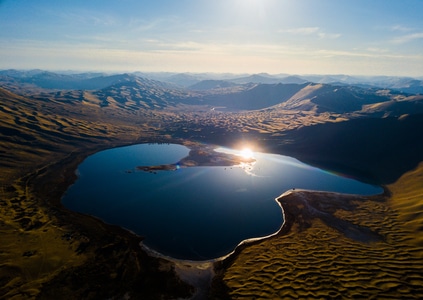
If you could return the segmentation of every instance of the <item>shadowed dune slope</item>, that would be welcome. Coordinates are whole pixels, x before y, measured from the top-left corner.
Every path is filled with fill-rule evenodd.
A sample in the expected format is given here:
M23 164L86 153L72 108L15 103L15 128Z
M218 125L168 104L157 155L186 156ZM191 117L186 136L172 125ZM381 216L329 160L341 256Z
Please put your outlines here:
M408 115L404 118L365 118L355 119L343 122L321 124L300 128L296 130L288 131L284 137L286 142L272 150L293 156L307 163L316 165L325 169L338 171L349 174L357 174L359 178L366 178L374 183L383 184L393 183L404 173L415 168L423 158L423 115Z

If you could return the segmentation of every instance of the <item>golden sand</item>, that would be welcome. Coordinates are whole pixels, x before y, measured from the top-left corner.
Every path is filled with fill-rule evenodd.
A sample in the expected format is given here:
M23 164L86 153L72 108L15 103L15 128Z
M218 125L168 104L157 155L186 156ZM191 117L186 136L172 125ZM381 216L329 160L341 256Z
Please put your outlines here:
M60 299L65 295L69 299L125 298L129 294L149 299L164 297L187 298L193 291L175 278L173 268L169 263L149 257L138 247L139 239L121 229L106 225L98 220L60 209L60 198L70 183L78 162L91 153L107 148L146 141L170 142L172 136L200 136L231 141L242 131L272 133L268 143L278 143L285 130L316 124L343 120L343 115L317 114L310 112L279 110L266 112L258 111L245 114L208 114L199 121L196 114L183 113L119 110L116 100L110 100L110 106L97 109L101 99L87 92L82 95L82 104L68 100L81 98L80 94L73 92L54 97L48 94L31 99L16 95L0 88L1 161L0 174L0 299ZM244 247L243 251L225 262L224 269L218 269L213 294L220 298L282 298L361 298L400 299L423 298L423 263L421 229L422 225L423 166L405 175L390 187L393 197L349 197L325 193L310 193L298 191L280 199L290 220L278 236Z
M398 212L398 220L402 223L403 227L407 232L407 236L410 240L409 242L419 248L421 252L421 256L423 256L423 236L421 233L423 229L423 198L422 194L423 186L423 163L420 163L419 167L407 173L403 176L394 184L389 186L389 188L392 192L394 196L390 199L390 203Z
M345 195L299 191L289 193L278 199L284 208L286 215L286 224L279 235L243 249L226 270L215 281L222 280L224 284L215 282L220 292L216 292L216 296L237 299L324 299L332 298L387 299L423 299L423 258L420 238L418 233L422 219L422 210L420 205L423 201L421 183L423 163L419 168L405 175L389 188L393 192L390 198L388 194L369 197L358 197ZM408 203L397 204L405 198L409 199ZM404 212L414 213L411 219ZM404 188L408 182L412 182L409 189Z

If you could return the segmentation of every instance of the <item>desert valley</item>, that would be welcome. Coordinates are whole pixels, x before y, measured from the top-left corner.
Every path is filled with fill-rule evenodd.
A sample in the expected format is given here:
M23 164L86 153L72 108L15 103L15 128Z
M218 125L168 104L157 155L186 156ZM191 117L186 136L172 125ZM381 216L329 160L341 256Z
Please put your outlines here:
M58 299L66 295L66 299L257 299L340 298L421 299L423 295L423 131L423 79L399 77L303 76L256 74L241 75L202 73L59 73L36 70L29 71L3 70L0 74L0 214L0 299ZM213 148L241 149L247 147L253 152L285 155L325 172L330 172L381 188L381 192L374 195L345 194L315 189L281 189L277 200L283 212L284 222L280 230L267 238L244 243L223 259L196 264L186 263L151 254L139 245L143 237L93 216L68 209L61 201L69 187L78 181L77 167L88 157L103 150L138 144L180 144L192 149L188 157L155 166L139 166L139 172L155 172L214 165L231 167L243 161L238 157L213 154ZM242 209L242 203L233 213L235 217Z

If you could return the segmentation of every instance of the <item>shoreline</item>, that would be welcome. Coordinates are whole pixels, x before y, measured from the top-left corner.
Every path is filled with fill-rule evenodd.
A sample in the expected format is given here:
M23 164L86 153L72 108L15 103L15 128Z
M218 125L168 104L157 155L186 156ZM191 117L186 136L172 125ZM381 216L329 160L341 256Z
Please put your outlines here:
M354 194L349 194L334 192L327 192L315 190L297 189L293 188L284 192L274 199L281 210L283 221L279 229L275 232L265 236L248 238L239 242L235 248L226 255L211 259L198 261L194 260L182 259L175 258L161 253L145 245L142 240L139 243L140 248L152 257L163 259L174 264L176 273L181 272L179 277L183 280L185 276L189 285L192 281L201 280L204 276L213 278L215 274L213 270L222 264L224 265L226 260L231 260L235 258L237 253L249 245L280 235L283 231L287 222L285 211L280 199L294 193L299 193L304 192L313 194L324 193L334 195L358 197L362 197L364 195ZM218 159L213 161L219 166L226 165L221 162L227 163L231 162L235 163L242 159L238 155L225 153L223 154L214 150L220 146L209 145L205 146L197 143L180 141L175 141L175 143L187 146L190 150L189 154L177 163L155 166L141 166L135 167L139 170L151 172L161 170L166 171L171 170L175 170L177 165L181 162L181 167L206 166L216 165L211 162L215 153ZM118 227L139 239L143 239L143 237L130 230L120 226L108 223L101 219L91 215L82 214L103 223L107 226ZM385 190L382 186L382 191L380 194L366 195L370 197L383 194ZM198 158L199 156L205 158L198 163L193 158ZM77 166L73 174L77 177ZM195 276L199 269L204 271ZM144 144L142 143L131 143L134 144ZM60 197L60 205L62 205ZM89 156L88 154L84 159Z
M259 242L271 238L280 234L287 222L284 208L280 200L285 197L298 193L317 194L326 194L334 196L354 198L358 199L366 197L389 197L389 190L381 185L382 190L381 193L367 195L333 192L304 189L290 189L284 192L274 199L274 200L281 209L283 221L279 229L274 233L264 236L245 239L239 242L233 250L226 255L206 260L199 260L181 259L166 255L147 246L141 240L140 247L148 253L155 257L162 258L174 263L191 265L211 263L219 263L229 258L236 253L238 248L255 242ZM136 236L141 237L132 231L121 227ZM112 224L108 224L99 218L97 219L109 225L116 226Z
M237 245L232 251L225 255L219 257L206 260L197 260L199 261L194 260L173 258L173 257L163 254L147 246L141 241L140 243L140 247L147 252L154 256L162 258L178 264L191 264L193 265L207 263L212 263L212 264L220 262L232 256L236 252L238 247L270 238L273 236L277 236L284 226L285 222L285 213L281 204L277 199L283 195L283 194L274 199L275 201L281 209L283 221L279 229L274 233L265 236L259 237L255 237L242 240Z
M286 235L290 230L296 218L287 217L284 207L282 203L284 199L290 196L296 196L305 193L312 197L318 195L329 195L333 197L349 198L358 200L363 199L368 197L377 199L382 198L389 197L389 193L388 189L382 186L382 193L371 195L346 194L335 192L329 192L313 190L299 189L291 189L286 191L274 199L278 204L282 211L283 222L279 229L274 233L266 236L246 239L242 241L228 254L214 259L200 261L179 259L165 255L147 246L141 241L139 247L148 253L148 255L159 258L164 259L174 264L176 273L180 279L191 285L196 289L196 293L192 299L196 299L196 295L206 295L212 287L213 282L228 266L232 264L242 250L256 243L259 243L277 237ZM337 207L336 202L333 206Z
M235 258L238 252L252 244L271 238L271 237L279 235L286 222L285 213L281 203L277 200L280 196L274 199L280 208L282 213L283 221L279 229L274 233L266 236L251 238L243 240L229 253L223 256L212 259L200 261L179 259L165 255L147 246L141 240L139 244L141 249L147 253L147 255L166 260L173 264L175 272L180 279L186 283L191 285L195 290L194 295L188 299L204 299L208 296L212 286L212 284L216 276L216 270L227 260Z
M213 297L218 298L293 298L326 298L371 298L377 295L382 298L420 298L423 294L422 284L423 280L421 269L423 259L421 248L410 243L408 230L397 218L401 216L391 207L391 201L395 201L390 187L384 186L384 193L372 196L359 196L310 191L299 191L284 193L278 199L283 206L286 213L286 223L279 235L245 248L235 256L223 262L216 271L217 274L213 283ZM415 292L414 297L409 297L411 291Z
M54 193L42 201L49 207L53 204L54 210L60 212L62 222L66 220L71 223L65 227L78 228L87 222L102 223L104 228L112 233L114 232L121 236L123 240L138 240L137 245L140 250L153 259L170 261L163 257L152 256L140 247L140 237L133 233L121 227L105 223L101 220L92 216L80 214L67 209L61 204L61 198L69 186L74 183L76 176L75 172L79 164L87 157L91 154L107 149L119 146L127 146L126 142L108 145L99 149L83 152L72 153L67 157L42 169L21 178L21 180L41 183L49 178L43 178L46 174L52 174L56 169L61 173L60 177L65 181L60 185L54 187ZM293 190L288 190L275 199L280 207L283 214L284 221L279 230L273 234L263 237L249 239L240 242L234 250L223 258L214 261L206 268L200 263L194 263L194 267L189 263L183 261L177 262L169 262L174 264L174 273L178 275L179 279L193 286L198 286L200 294L211 289L216 279L224 269L234 261L242 250L254 244L259 243L267 239L283 234L287 224L287 218L283 205L277 200L284 195L290 194ZM152 141L140 141L129 144L147 143ZM35 188L40 194L40 186ZM181 143L181 141L175 141L174 142ZM302 191L296 189L295 192ZM86 229L86 224L82 226ZM208 284L204 284L205 279ZM42 191L41 194L46 194ZM93 241L90 242L98 243Z
M69 253L60 253L71 262L64 263L65 268L53 269L49 271L48 280L39 278L39 283L31 281L27 284L34 284L32 289L37 290L37 294L55 298L55 292L72 285L76 296L85 291L103 294L107 291L119 294L131 291L137 295L149 295L153 293L167 294L186 295L191 287L179 279L171 268L166 266L169 262L149 255L138 246L142 237L127 229L119 226L107 223L97 217L72 211L64 206L61 201L64 194L67 190L77 179L76 171L81 162L92 154L112 148L152 142L142 139L137 141L111 142L106 145L96 146L75 151L57 160L15 179L13 185L20 191L24 191L27 198L37 202L42 213L40 218L47 219L48 223L37 225L41 229L23 229L30 230L30 236L35 236L51 235L52 243L59 249L52 248L50 257L46 257L40 250L34 251L27 251L30 259L42 259L43 262L53 260L58 255L54 253L64 246ZM96 274L110 287L103 292L90 285L101 279L91 278L91 274ZM134 281L142 282L151 276L152 280L143 290L134 290ZM87 278L87 281L77 286L73 286L76 274ZM118 265L126 271L122 274L115 272ZM164 291L159 288L164 282L170 287ZM104 273L101 269L108 270ZM5 286L6 296L8 291ZM46 264L46 268L51 267Z
M266 236L251 238L243 240L229 253L223 256L217 258L201 261L187 260L174 258L163 254L147 246L141 241L139 244L141 249L151 256L169 261L174 265L174 269L177 275L181 280L195 288L195 294L189 299L204 299L208 294L212 287L212 283L216 275L216 269L218 269L220 265L224 264L225 260L234 259L237 253L242 250L243 247L248 247L248 245L268 239L279 234L283 228L286 221L284 209L281 204L277 199L284 194L274 199L280 208L282 213L283 221L279 229L274 233Z

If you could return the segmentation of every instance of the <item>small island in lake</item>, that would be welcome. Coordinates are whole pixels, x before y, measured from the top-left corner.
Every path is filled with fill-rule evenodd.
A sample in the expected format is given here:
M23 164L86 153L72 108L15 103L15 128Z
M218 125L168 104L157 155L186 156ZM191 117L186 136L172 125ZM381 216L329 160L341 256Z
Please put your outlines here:
M221 152L217 152L214 147L201 145L199 146L192 147L188 155L176 163L159 165L151 166L137 166L135 169L148 172L163 171L173 171L181 168L201 166L232 166L244 164L248 164L252 163L256 161L253 157L243 157L245 156Z

